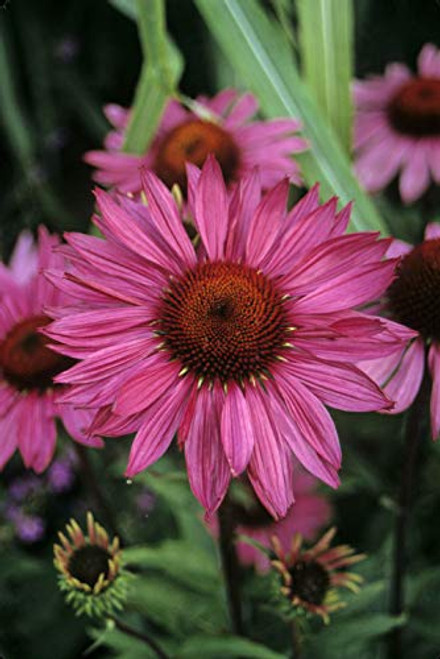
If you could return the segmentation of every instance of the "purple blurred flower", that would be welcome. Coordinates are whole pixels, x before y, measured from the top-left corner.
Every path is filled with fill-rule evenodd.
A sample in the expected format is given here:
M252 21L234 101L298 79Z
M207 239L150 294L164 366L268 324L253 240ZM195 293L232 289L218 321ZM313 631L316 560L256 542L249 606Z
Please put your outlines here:
M75 475L71 466L66 460L56 460L48 470L47 477L49 489L56 494L62 493L67 491L72 487L75 477Z
M35 516L19 515L15 521L16 534L21 541L30 544L38 541L43 537L45 530L44 522L42 518Z

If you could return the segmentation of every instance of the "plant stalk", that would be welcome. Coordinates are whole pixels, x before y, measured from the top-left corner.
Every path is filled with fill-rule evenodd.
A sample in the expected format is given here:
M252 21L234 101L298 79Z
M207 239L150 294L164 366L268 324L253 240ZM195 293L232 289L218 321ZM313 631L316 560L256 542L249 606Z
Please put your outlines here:
M219 528L219 543L229 611L233 633L242 636L244 632L243 627L240 585L240 570L235 545L235 523L233 519L230 503L227 495L218 512Z
M131 627L125 623L116 618L110 618L114 623L117 629L129 636L143 642L151 648L159 659L169 659L169 657L161 648L150 636Z
M419 451L419 447L425 431L425 424L426 410L429 405L430 385L427 364L425 364L425 374L417 396L408 413L405 434L405 439L403 455L403 465L400 482L397 514L395 525L389 612L393 616L400 616L405 608L405 578L407 566L407 541L411 507L413 496L413 489L414 475ZM389 638L388 653L388 659L402 659L402 635L403 629L400 625L392 631Z

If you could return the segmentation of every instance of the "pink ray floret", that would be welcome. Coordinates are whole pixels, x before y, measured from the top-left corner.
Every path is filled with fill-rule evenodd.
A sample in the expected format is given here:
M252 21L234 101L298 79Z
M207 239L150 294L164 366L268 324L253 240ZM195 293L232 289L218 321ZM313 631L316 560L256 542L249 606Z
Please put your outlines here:
M401 258L397 279L384 298L378 311L388 317L395 318L413 328L414 336L401 348L395 350L382 359L372 359L360 362L359 366L382 387L385 393L395 401L395 406L387 412L395 414L404 411L412 405L420 389L427 368L432 382L430 405L431 431L433 440L440 436L440 294L440 223L431 223L426 226L424 241L415 247L401 240L394 240L387 251L388 258Z
M260 501L276 519L284 516L295 498L292 486L292 453L309 472L334 488L338 486L341 450L336 429L325 405L349 411L370 411L390 408L393 403L355 364L361 358L382 357L402 346L415 333L357 310L384 292L394 278L395 261L382 259L390 243L373 232L344 236L350 209L337 212L335 202L320 205L316 186L288 213L287 208L288 182L279 183L262 198L258 173L254 171L229 195L216 159L209 157L201 172L190 166L188 198L200 238L197 250L187 237L171 192L150 172L145 173L144 189L148 205L97 190L96 194L100 215L94 219L104 238L67 233L67 245L62 251L71 264L67 272L50 272L47 276L76 301L45 332L62 346L63 353L81 361L58 377L57 382L74 385L63 400L96 411L90 433L114 436L135 432L126 474L131 477L150 466L164 454L176 434L185 456L191 490L210 514L219 507L232 477L246 473Z
M418 71L415 75L403 64L392 63L387 66L383 76L372 76L362 81L355 81L354 98L356 108L355 127L356 171L365 188L372 193L384 188L398 176L401 199L407 204L412 203L424 194L432 182L440 184L440 52L433 44L425 44L418 57Z
M57 237L49 235L43 226L39 231L39 240L36 246L30 233L24 232L20 235L8 267L0 263L0 428L2 439L0 443L0 469L4 466L17 449L21 453L25 466L39 473L46 469L54 454L56 442L56 418L61 419L67 431L76 441L91 446L101 446L102 440L88 437L82 430L91 423L91 414L85 409L78 409L60 400L67 387L54 384L53 377L74 362L49 349L47 340L41 333L41 329L50 322L46 308L70 304L70 297L53 286L41 273L44 268L63 268L63 257L52 250L60 244Z

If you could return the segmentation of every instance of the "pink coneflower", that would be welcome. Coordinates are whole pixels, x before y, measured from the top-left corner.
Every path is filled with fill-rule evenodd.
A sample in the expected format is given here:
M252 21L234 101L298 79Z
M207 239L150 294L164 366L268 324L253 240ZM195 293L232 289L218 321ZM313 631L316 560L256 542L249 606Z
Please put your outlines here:
M312 547L307 550L303 549L303 537L298 532L293 539L288 551L284 550L276 536L272 539L272 544L276 557L272 562L273 567L278 571L282 579L281 593L290 603L291 607L302 610L306 614L320 616L327 625L330 620L330 613L345 607L345 603L340 600L340 589L345 588L357 593L363 581L362 577L358 574L346 571L345 568L366 559L366 554L355 554L355 550L347 545L341 545L331 548L331 542L336 532L334 527L324 534L320 540Z
M295 533L300 533L306 540L311 541L316 537L318 530L329 522L331 511L331 507L325 496L317 492L318 481L298 466L295 470L295 475L292 487L295 500L284 518L276 522L262 505L249 486L245 481L246 497L231 500L230 507L230 512L236 525L236 534L247 536L270 550L272 536L277 536L279 542L284 551L288 552ZM236 544L238 557L241 563L245 565L254 565L261 573L270 570L270 560L263 552L246 542L238 540Z
M357 152L356 170L367 191L376 192L385 187L400 173L399 186L401 197L405 203L414 202L426 191L431 181L440 182L440 53L434 45L426 44L421 51L418 60L418 75L413 75L405 65L394 63L387 66L384 77L374 76L364 81L357 81L354 90L354 97L357 110L355 126L355 145Z
M60 402L59 398L64 388L54 384L54 377L73 364L72 360L56 353L47 346L48 340L39 331L51 321L45 310L46 306L54 307L68 302L69 298L47 281L40 270L47 267L63 267L63 257L53 254L53 249L60 241L54 236L50 236L42 226L40 227L38 248L34 243L30 234L23 232L19 238L9 266L0 265L0 432L2 439L0 443L0 468L2 468L17 448L22 455L25 465L38 473L43 471L51 461L55 449L56 437L56 417L61 418L68 432L79 442L97 446L101 443L98 439L90 440L82 433L82 427L90 423L90 414L83 410L75 411L72 406Z
M284 176L288 176L293 183L300 183L299 167L291 156L306 149L306 141L294 134L300 127L300 122L287 118L269 121L252 120L258 108L257 100L249 93L241 95L235 89L226 89L212 98L197 97L200 112L190 111L174 100L169 102L153 142L145 155L137 156L121 152L125 129L129 118L129 111L117 105L108 105L105 109L106 116L116 129L109 134L105 142L105 151L91 151L85 155L85 161L97 168L93 178L99 183L117 188L121 192L139 193L142 188L140 168L149 168L170 188L176 183L186 192L186 161L201 167L210 153L214 154L221 167L225 181L229 185L240 179L256 165L261 166L261 180L264 188L269 188Z
M420 388L425 368L425 350L428 349L428 366L433 382L431 398L431 425L432 435L435 440L440 435L440 397L439 393L440 381L440 224L430 223L425 230L425 241L414 247L400 240L394 240L388 251L388 256L392 258L398 256L403 257L397 269L397 277L387 292L380 311L417 332L416 338L407 344L404 349L398 349L381 360L371 360L360 363L361 368L383 387L388 396L397 402L390 413L400 413L412 404Z
M77 298L79 303L45 332L62 345L61 351L82 361L56 379L76 386L63 400L99 409L90 432L116 436L137 430L126 473L130 477L151 465L167 450L176 432L185 454L191 488L210 514L221 504L231 478L246 472L262 504L276 517L283 517L292 503L292 452L308 471L335 488L342 456L335 426L323 403L345 410L378 410L392 405L375 384L352 364L363 356L384 356L414 333L352 309L380 296L394 277L394 262L381 260L390 242L373 233L344 235L350 213L347 207L337 214L335 198L320 207L316 187L287 214L288 180L282 181L261 200L257 172L239 184L231 199L215 159L209 156L202 172L189 166L189 200L201 243L197 253L185 232L171 193L154 175L146 171L144 184L148 207L122 196L118 201L98 189L96 195L101 217L94 220L106 239L67 233L68 248L63 251L72 263L71 272L48 274L61 288Z

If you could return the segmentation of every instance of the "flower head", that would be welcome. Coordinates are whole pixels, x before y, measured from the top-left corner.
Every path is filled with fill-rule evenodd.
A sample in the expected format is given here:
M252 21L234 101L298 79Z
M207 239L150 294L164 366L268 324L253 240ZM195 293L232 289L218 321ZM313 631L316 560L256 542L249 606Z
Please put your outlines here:
M431 397L431 425L432 435L435 440L440 435L440 399L438 387L440 382L440 224L431 223L426 228L424 241L414 247L400 240L394 240L388 251L388 255L391 259L398 255L401 259L397 271L397 276L387 291L380 309L383 314L413 330L414 334L403 347L397 349L381 360L374 359L360 362L360 367L381 386L395 402L395 407L388 412L400 413L412 404L420 388L425 370L425 353L428 349L428 366L433 382Z
M325 623L329 623L329 614L344 607L345 603L339 599L339 588L346 588L357 593L363 580L361 576L341 569L365 559L365 554L355 554L353 549L349 545L330 546L336 532L336 528L331 528L314 546L307 550L303 550L303 539L300 533L295 534L289 552L284 551L276 535L272 540L272 545L275 555L271 565L280 573L282 580L281 594L287 598L291 606L297 611L321 616Z
M295 183L300 183L299 168L291 156L306 149L306 141L295 135L300 126L298 121L291 119L264 121L251 120L258 108L255 98L250 94L239 95L236 90L227 89L212 98L198 97L191 112L176 101L169 102L152 145L142 157L121 152L125 129L129 118L129 111L115 105L109 105L105 108L106 116L116 129L109 134L105 143L105 151L90 151L85 156L85 161L97 168L94 177L97 182L115 187L122 192L138 193L142 190L141 168L151 169L170 189L176 183L186 192L187 175L185 167L186 161L201 168L209 154L214 154L222 170L226 184L232 185L258 164L262 164L261 173L263 187L267 188L273 185L283 176L288 176Z
M121 567L122 554L119 544L119 538L115 537L111 543L106 530L94 520L92 513L87 512L87 532L86 536L73 518L66 528L69 537L60 532L59 537L62 545L54 544L54 565L60 573L60 589L66 593L66 602L71 603L78 615L84 614L94 617L109 616L121 609L127 593L126 575Z
M202 171L189 167L189 200L201 241L197 252L186 234L173 198L167 188L151 173L144 175L148 207L126 198L115 199L100 190L96 193L101 216L95 220L106 239L68 233L65 254L72 263L71 271L53 278L63 290L77 296L78 305L44 331L60 344L64 353L81 361L57 377L57 381L75 385L64 401L99 409L89 432L116 436L137 430L126 473L130 478L163 456L177 431L180 448L184 449L191 488L210 514L223 500L231 478L246 472L262 504L276 517L284 517L294 498L292 487L292 452L309 472L336 488L341 452L335 426L323 403L345 410L378 410L392 405L376 385L352 363L362 356L382 356L413 334L402 327L399 334L389 330L387 322L352 309L382 294L394 277L394 262L381 260L389 244L371 233L343 235L349 218L349 208L336 213L336 199L320 207L316 188L287 213L288 182L284 180L261 199L257 172L239 184L233 196L228 195L219 167L211 156Z
M436 184L440 183L440 167L438 155L440 147L440 53L434 45L426 44L421 51L418 60L418 72L415 76L402 64L389 64L383 77L375 76L365 81L356 81L354 95L357 112L355 127L355 145L357 152L356 170L363 184L369 191L374 192L384 188L400 173L399 186L401 197L405 203L415 202L426 190L433 179Z
M37 247L28 233L22 233L18 241L9 266L0 265L0 431L2 438L0 445L0 467L1 469L18 447L26 466L40 473L49 465L54 453L56 440L56 417L61 418L66 428L73 438L83 443L99 446L100 440L89 440L81 429L89 422L90 416L84 411L75 411L72 406L61 403L60 398L63 388L54 384L54 377L73 364L73 360L53 350L47 338L40 332L50 321L46 308L69 304L70 298L55 288L43 275L42 268L58 268L63 266L63 258L52 251L59 244L59 240L41 228L39 234L39 242Z

